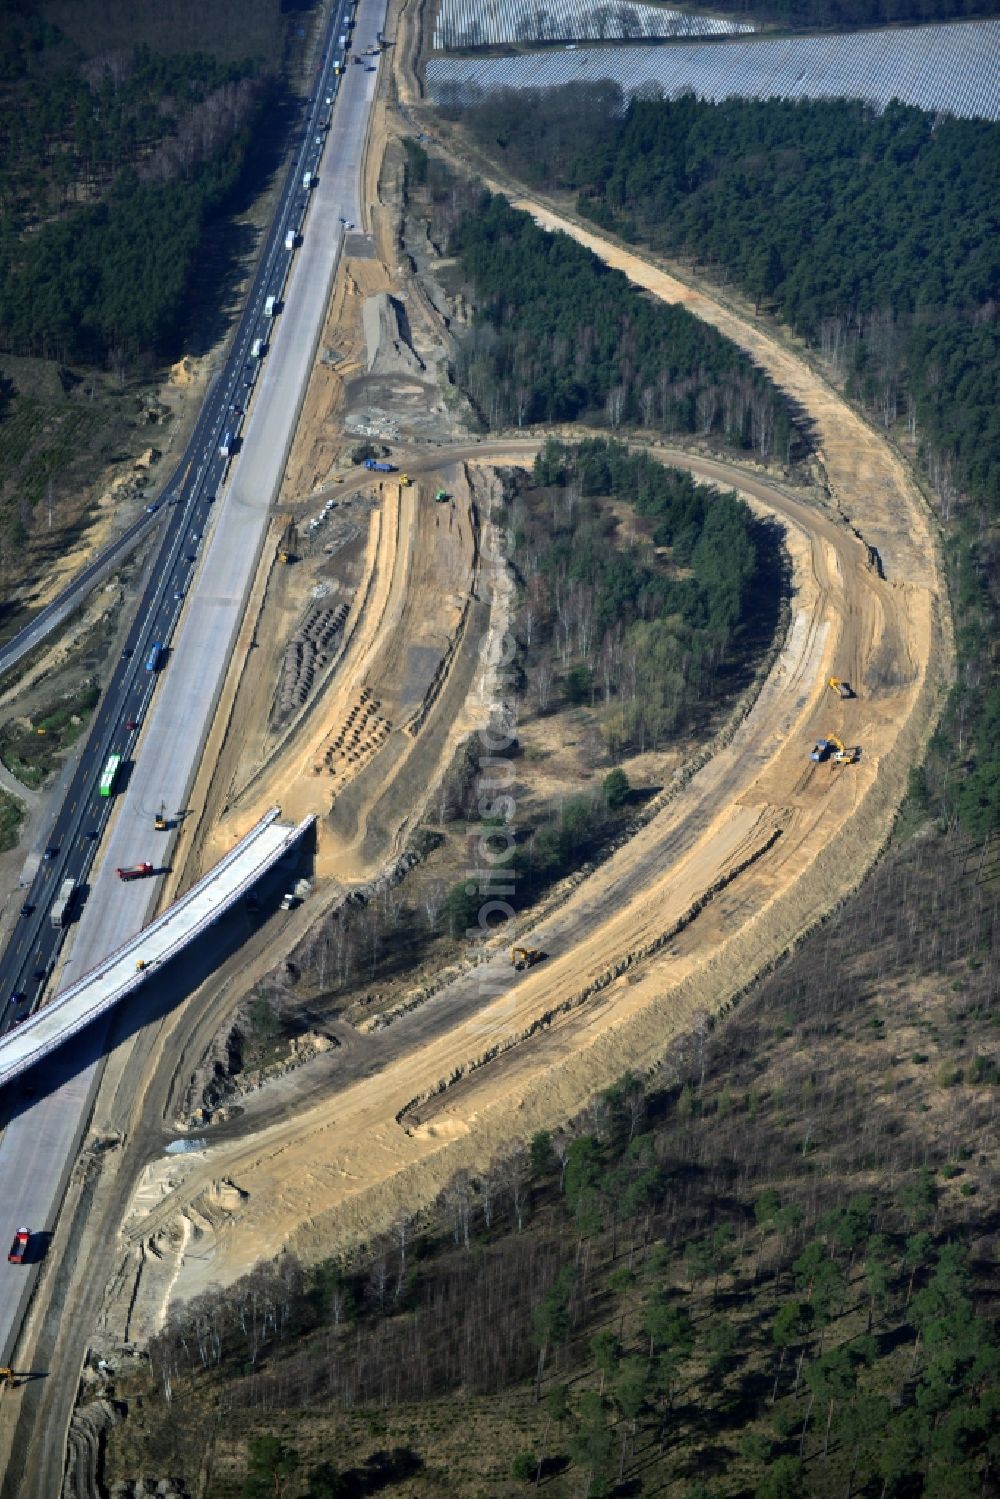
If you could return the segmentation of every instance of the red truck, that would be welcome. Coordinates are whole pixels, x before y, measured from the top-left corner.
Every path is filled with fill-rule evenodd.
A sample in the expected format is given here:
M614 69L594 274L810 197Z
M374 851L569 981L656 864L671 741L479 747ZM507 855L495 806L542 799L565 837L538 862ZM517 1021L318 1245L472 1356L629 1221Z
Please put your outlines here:
M23 1264L28 1248L30 1240L30 1232L28 1228L21 1227L17 1229L8 1256L8 1261L12 1264Z
M117 868L118 877L123 881L128 881L142 878L154 874L154 865L149 862L141 862L131 866Z

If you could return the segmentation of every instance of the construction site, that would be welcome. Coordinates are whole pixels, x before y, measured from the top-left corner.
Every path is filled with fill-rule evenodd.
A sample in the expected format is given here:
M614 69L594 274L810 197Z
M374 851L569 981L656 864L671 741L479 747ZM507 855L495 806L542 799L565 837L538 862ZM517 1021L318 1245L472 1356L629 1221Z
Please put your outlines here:
M366 157L368 218L349 234L285 479L186 819L177 831L163 902L188 888L273 805L292 821L316 815L316 843L307 885L183 1004L111 1052L89 1137L112 1142L96 1184L77 1172L65 1218L88 1209L62 1294L94 1347L138 1346L161 1326L170 1303L231 1282L286 1247L312 1262L383 1231L399 1213L428 1206L457 1170L483 1168L504 1145L569 1119L624 1072L648 1073L707 1017L719 1021L755 981L857 887L883 848L950 681L953 650L934 532L920 491L894 448L837 395L796 344L540 201L517 200L541 225L566 232L657 298L682 305L736 342L794 401L814 430L815 477L807 486L781 472L637 438L656 458L739 495L780 529L790 582L783 625L759 671L706 741L623 762L633 785L654 787L627 839L585 874L563 882L515 924L454 949L446 971L404 974L362 1014L328 1014L312 999L298 1039L230 1108L205 1108L204 1080L217 1070L236 1016L259 993L280 991L289 967L356 892L407 891L415 839L462 744L516 710L503 665L515 586L494 517L506 470L530 468L546 433L475 435L446 380L454 309L405 255L400 138L421 98L412 62L419 50L420 7L399 5ZM73 1299L99 1242L108 1268L107 1286ZM566 735L565 723L542 726L521 706L520 735ZM541 754L518 763L518 778L546 775ZM123 881L152 871L120 868Z
M828 497L799 496L764 476L673 450L657 454L739 492L781 524L792 569L791 620L773 665L717 735L660 795L641 829L608 862L524 923L527 941L491 938L446 983L423 976L386 1030L337 1028L338 1045L243 1100L239 1120L208 1131L204 1147L147 1164L128 1209L121 1285L132 1339L154 1330L166 1294L185 1297L236 1277L284 1244L308 1258L372 1234L400 1209L430 1201L456 1169L484 1164L504 1141L567 1118L625 1069L650 1069L703 1012L718 1016L748 984L857 884L887 836L911 765L932 724L949 660L947 623L939 614L934 541L919 494L896 456L794 353L662 272L564 221L559 224L658 294L682 302L742 344L811 415ZM428 373L445 361L448 337L428 298L398 271L399 202L392 197L392 136L384 113L369 151L371 219L340 272L327 333L340 358L317 367L294 449L270 558L245 632L258 649L238 654L202 796L203 816L187 833L191 875L271 804L320 816L315 893L296 915L295 940L351 890L378 880L400 859L459 743L505 703L495 675L512 589L489 527L494 470L532 461L538 437L468 441L459 428L445 434L445 406ZM402 473L359 474L347 451L361 433L390 443ZM229 1009L278 956L271 950L226 988ZM198 1059L179 1037L162 1040L189 1069ZM409 310L407 344L387 298ZM135 1299L127 1265L146 1263ZM555 225L550 209L526 201L520 206ZM437 450L420 445L432 412Z

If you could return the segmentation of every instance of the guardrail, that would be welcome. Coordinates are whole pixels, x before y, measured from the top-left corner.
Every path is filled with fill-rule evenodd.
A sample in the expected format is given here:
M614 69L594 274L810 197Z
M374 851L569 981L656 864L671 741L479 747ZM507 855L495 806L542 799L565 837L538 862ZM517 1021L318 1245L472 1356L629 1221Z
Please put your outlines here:
M316 820L312 815L287 830L278 844L271 846L225 897L166 946L150 956L148 969L126 971L114 991L67 1022L32 1049L31 1032L51 1028L53 1016L71 1006L97 981L127 959L142 957L142 949L170 926L235 863L239 862L281 814L279 808L273 808L203 877L161 915L89 971L14 1032L0 1040L0 1087L56 1049L148 980L151 972L168 962L212 925L220 915L245 895L267 869L281 858Z

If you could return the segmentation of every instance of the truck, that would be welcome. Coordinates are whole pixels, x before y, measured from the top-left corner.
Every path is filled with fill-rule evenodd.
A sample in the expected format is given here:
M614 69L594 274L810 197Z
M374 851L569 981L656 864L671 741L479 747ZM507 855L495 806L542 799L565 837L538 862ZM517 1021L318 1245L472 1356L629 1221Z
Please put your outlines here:
M286 233L284 242L286 250L292 250L296 247L297 237L295 229L289 229Z
M264 313L266 317L270 318L275 315L276 305L276 298L273 294L266 297L264 308Z
M20 1265L25 1262L30 1243L31 1235L30 1230L26 1227L19 1227L16 1231L8 1256L8 1263ZM10 1370L5 1370L4 1373L10 1373Z
M284 894L281 901L281 910L294 910L311 892L312 886L311 881L305 878L298 879L293 887Z
M264 350L264 342L262 337L257 337L253 342L251 348L251 357L258 360L262 357Z
M121 881L126 882L147 877L154 873L154 865L146 860L130 866L117 867L116 872Z
M220 442L219 451L222 456L227 458L231 456L233 444L233 434L231 430L227 430L224 434Z
M396 471L395 466L388 462L377 460L373 458L366 458L364 461L364 468L369 471L381 473L391 473Z
M77 883L75 877L68 877L62 881L57 897L51 908L50 917L52 927L57 930L62 929L68 921Z
M118 754L111 754L108 759L103 769L99 784L99 792L102 798L111 798L122 757Z
M308 192L311 188L313 184L313 174L311 170L306 170L303 175L302 182L302 186L303 190Z
M145 663L145 668L147 672L155 672L159 666L163 649L162 643L158 642L154 642L151 647Z

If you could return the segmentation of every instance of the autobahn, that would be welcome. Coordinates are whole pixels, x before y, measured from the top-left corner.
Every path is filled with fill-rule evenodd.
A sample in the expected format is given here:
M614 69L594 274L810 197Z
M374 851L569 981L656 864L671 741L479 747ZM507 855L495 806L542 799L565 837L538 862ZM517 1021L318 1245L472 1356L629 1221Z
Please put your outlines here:
M33 1008L41 982L33 973L54 960L63 935L50 924L51 905L62 879L73 878L85 885L79 929L59 981L71 982L144 926L155 899L155 880L120 884L114 867L150 857L154 815L162 798L172 812L184 806L225 673L306 386L347 221L360 216L360 160L376 80L362 67L344 71L326 142L318 120L329 115L333 76L351 4L338 4L333 11L303 132L225 369L211 391L190 450L190 467L168 521L144 594L49 841L57 856L41 861L13 947L2 968L6 994L27 974L29 999L7 1011ZM0 1143L0 1196L10 1220L48 1231L53 1224L99 1081L108 1022L97 1020L81 1038L78 1056L57 1056L41 1067L40 1098L0 1101L9 1118ZM9 1361L22 1317L28 1279L0 1262L0 1362ZM286 296L268 355L261 365L250 359L251 344L265 326L265 299ZM109 753L122 754L127 773L115 798L101 798L98 779ZM361 0L358 23L361 46L384 25L385 0ZM217 451L221 432L242 428L244 447L231 464ZM284 245L289 228L300 228L308 204L309 218L301 248L293 255ZM302 174L316 171L323 156L323 169L311 198L302 189ZM165 668L146 670L154 643L168 651ZM256 384L256 397L244 423L246 381Z
M225 367L210 389L175 481L168 485L161 501L168 513L160 545L121 654L108 683L78 763L45 843L45 852L23 901L18 923L0 961L0 1035L33 1011L43 996L66 932L51 922L50 910L64 881L74 879L78 907L114 801L99 792L100 774L110 755L118 755L127 776L160 669L147 669L153 645L160 644L163 663L197 563L216 493L224 481L230 458L219 450L226 432L238 443L246 406L261 363L250 355L255 338L268 339L271 321L263 311L269 295L280 300L294 251L284 243L288 232L301 236L310 194L302 185L307 170L316 177L325 139L318 122L328 119L337 84L333 64L343 59L338 40L347 30L346 16L354 9L351 0L339 0L331 16L316 85L304 112L304 123ZM130 531L152 519L145 515Z

